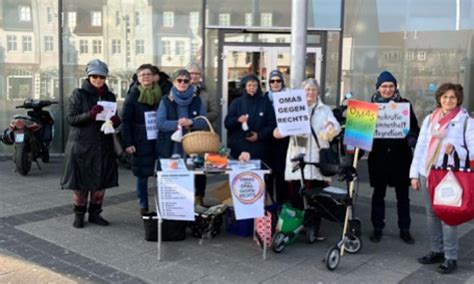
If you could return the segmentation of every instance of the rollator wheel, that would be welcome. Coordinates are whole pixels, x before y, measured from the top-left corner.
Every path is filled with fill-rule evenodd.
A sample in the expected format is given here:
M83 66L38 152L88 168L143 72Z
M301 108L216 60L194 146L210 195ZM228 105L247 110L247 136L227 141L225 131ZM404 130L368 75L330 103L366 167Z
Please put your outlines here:
M284 234L279 232L274 235L272 243L272 247L273 251L277 253L281 253L284 249L286 245L285 241L285 237L286 237Z
M344 244L344 248L347 253L352 254L354 254L360 251L363 245L362 241L358 236L354 235L350 235L347 240Z
M311 225L306 228L306 239L309 244L311 244L315 242L317 237L315 226Z
M340 250L337 245L336 245L328 249L328 250L325 257L325 261L327 269L331 271L335 270L338 266L340 261Z

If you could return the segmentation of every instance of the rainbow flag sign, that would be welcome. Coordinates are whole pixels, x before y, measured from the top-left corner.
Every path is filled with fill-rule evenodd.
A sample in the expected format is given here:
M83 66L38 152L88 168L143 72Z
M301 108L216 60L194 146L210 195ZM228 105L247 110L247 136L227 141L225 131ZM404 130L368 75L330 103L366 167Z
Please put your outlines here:
M375 132L378 112L378 106L377 104L353 100L349 100L346 115L346 122L344 140L344 144L349 146L356 147L364 150L371 151Z

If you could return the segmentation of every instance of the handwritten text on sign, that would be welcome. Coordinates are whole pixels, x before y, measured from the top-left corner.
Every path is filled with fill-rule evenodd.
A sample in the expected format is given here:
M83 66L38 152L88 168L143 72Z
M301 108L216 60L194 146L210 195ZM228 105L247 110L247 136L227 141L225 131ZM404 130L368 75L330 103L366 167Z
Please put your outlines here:
M346 115L346 126L344 138L344 144L350 146L357 147L364 150L371 151L372 147L377 118L378 107L376 104L354 100L349 100Z
M303 90L290 90L273 94L274 100L274 106L278 128L282 136L307 134L310 133L309 113L305 94Z
M410 129L410 107L409 103L399 103L391 102L389 103L379 103L378 105L379 109L375 134L374 138L394 139L398 139L406 137Z

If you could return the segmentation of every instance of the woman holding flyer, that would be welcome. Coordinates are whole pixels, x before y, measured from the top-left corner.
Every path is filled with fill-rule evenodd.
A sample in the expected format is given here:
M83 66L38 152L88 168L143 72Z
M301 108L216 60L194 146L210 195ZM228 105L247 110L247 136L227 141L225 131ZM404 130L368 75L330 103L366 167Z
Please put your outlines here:
M384 104L389 103L410 103L410 128L408 134L403 138L375 138L373 142L373 146L368 158L368 165L370 184L374 189L372 199L371 219L374 229L370 239L373 242L380 242L385 224L385 205L384 201L387 186L395 187L397 202L399 236L406 244L413 244L414 240L409 231L410 225L409 174L409 168L412 161L412 152L411 148L415 146L419 131L418 122L410 102L406 99L402 98L397 88L397 81L393 75L388 71L384 71L378 76L376 84L376 92L372 97L371 102Z
M270 140L272 131L275 127L275 123L273 107L268 99L264 97L260 86L260 82L257 76L253 75L246 75L241 81L242 96L237 98L230 104L228 113L225 119L225 126L229 132L229 144L231 151L231 156L236 159L243 152L248 152L253 159L260 159L267 162L270 153L267 144Z
M88 78L84 80L81 88L75 89L69 99L67 116L66 120L70 127L68 140L65 151L65 164L61 184L62 189L73 189L73 201L75 217L73 224L75 228L84 228L84 217L87 210L87 203L89 199L89 222L102 226L106 226L110 223L100 216L106 187L107 188L118 186L118 175L116 157L114 150L112 135L106 135L100 130L104 122L95 120L97 116L103 109L99 101L116 102L115 95L110 92L105 82L108 72L107 64L95 58L89 62L86 68ZM116 128L120 123L119 117L115 114L110 119Z
M153 83L154 67L150 64L143 64L138 68L136 72L138 80L138 84L131 87L124 104L122 119L123 119L122 132L123 144L125 149L128 153L133 155L133 173L137 178L136 187L136 191L139 201L141 215L145 215L148 211L149 207L148 202L148 177L153 176L154 174L156 159L156 138L157 133L150 133L147 127L156 129L156 111L161 100L162 96L161 89L157 82ZM155 124L150 126L146 124L153 124L153 119Z
M281 205L286 202L290 201L288 195L289 187L284 177L286 157L289 141L289 137L285 137L281 139L277 139L272 137L271 142L269 145L270 149L270 153L272 153L269 158L269 165L272 170L272 174L266 176L266 181L270 194L273 194L275 188L276 199L277 203ZM265 94L272 104L275 98L275 93L286 91L289 90L285 87L284 76L279 70L274 70L270 72L269 78L269 89Z
M330 107L325 105L319 97L320 93L320 87L315 79L310 78L303 81L302 85L305 93L310 115L310 125L312 129L311 134L290 137L288 149L286 157L285 180L291 181L292 189L291 195L292 205L297 208L303 209L303 200L299 193L301 175L300 171L292 172L293 164L291 159L301 153L305 154L304 161L315 163L319 162L319 152L321 148L329 148L329 141L340 133L341 127L332 112ZM312 187L321 186L325 186L331 181L330 177L323 176L317 167L309 166L304 168L305 182L305 186ZM277 127L273 133L275 138L280 139L284 139Z
M437 271L444 274L452 273L457 267L457 255L458 249L457 226L450 226L441 221L432 210L432 202L427 187L427 177L432 166L442 166L445 153L453 157L454 150L461 160L460 164L464 165L467 158L471 160L471 169L473 165L474 141L474 124L467 111L461 107L463 99L463 88L460 84L445 83L440 86L435 94L437 108L428 116L424 120L422 125L419 139L417 143L412 164L410 170L411 185L416 190L422 190L424 195L428 227L430 235L431 251L426 255L418 259L418 263L425 264L441 263ZM466 157L468 149L471 157Z

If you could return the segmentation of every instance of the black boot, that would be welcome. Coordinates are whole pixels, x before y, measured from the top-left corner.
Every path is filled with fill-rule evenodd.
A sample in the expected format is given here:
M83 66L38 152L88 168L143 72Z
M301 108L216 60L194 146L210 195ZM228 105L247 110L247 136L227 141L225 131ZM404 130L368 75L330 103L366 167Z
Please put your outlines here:
M449 274L456 270L457 268L457 260L451 259L446 259L438 268L438 272L442 274Z
M415 241L411 235L408 229L401 229L400 232L400 237L405 243L410 244L414 244L415 242Z
M374 229L374 230L371 236L370 235L370 240L375 243L381 242L380 241L382 237L382 229Z
M90 223L93 223L102 226L108 226L109 224L110 223L100 216L100 214L102 211L102 205L100 204L89 203L89 208L88 213L89 211L89 217L88 219Z
M86 211L86 206L77 206L75 204L73 210L75 214L75 218L73 223L73 227L78 228L83 228L84 226L84 218Z

